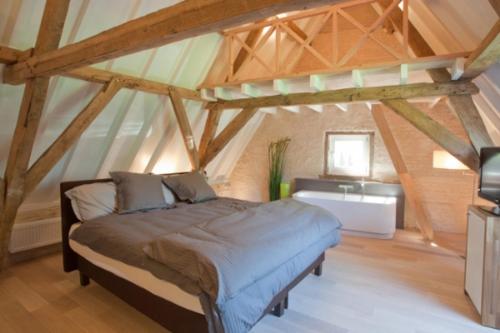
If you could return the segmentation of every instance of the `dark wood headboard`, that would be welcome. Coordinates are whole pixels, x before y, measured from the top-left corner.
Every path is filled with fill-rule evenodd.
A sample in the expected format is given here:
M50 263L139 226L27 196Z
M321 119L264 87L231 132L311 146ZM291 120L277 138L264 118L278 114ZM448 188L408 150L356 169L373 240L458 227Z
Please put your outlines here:
M111 177L110 178L102 179L85 180L64 182L60 183L60 193L61 215L61 221L63 261L63 267L65 272L69 272L77 269L77 256L75 252L70 249L69 242L69 232L72 225L80 222L74 213L71 204L71 200L63 193L75 187L86 184L108 182L112 181ZM163 174L163 176L170 176L183 174L186 172L179 172L181 173Z

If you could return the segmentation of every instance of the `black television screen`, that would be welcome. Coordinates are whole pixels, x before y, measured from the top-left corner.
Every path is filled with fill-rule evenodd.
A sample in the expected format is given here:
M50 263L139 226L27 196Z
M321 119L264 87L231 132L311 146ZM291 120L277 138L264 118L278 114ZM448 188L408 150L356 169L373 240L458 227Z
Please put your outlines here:
M485 199L495 202L496 204L500 204L500 147L489 147L485 148L482 148L480 154L480 168L481 166L480 181L479 196Z

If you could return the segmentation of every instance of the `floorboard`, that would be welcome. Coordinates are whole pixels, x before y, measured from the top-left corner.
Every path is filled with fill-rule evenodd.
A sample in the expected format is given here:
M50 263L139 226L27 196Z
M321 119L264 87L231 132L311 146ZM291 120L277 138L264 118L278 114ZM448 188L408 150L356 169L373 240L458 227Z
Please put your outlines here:
M289 308L281 318L267 316L253 329L252 333L302 332L355 333L453 333L498 332L479 325L477 315L463 293L464 260L454 251L424 243L418 233L398 232L394 240L379 240L345 236L340 246L327 252L327 257L322 277L310 275L291 292ZM142 332L163 333L168 332L93 282L86 288L79 287L78 273L63 274L60 254L54 254L28 262L15 265L0 274L0 332L40 332L111 333Z

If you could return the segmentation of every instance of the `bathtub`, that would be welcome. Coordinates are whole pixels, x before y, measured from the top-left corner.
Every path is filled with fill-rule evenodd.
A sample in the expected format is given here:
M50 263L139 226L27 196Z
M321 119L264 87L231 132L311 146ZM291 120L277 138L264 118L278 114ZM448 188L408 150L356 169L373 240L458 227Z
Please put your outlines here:
M342 229L347 233L350 234L375 238L388 239L392 238L396 229L396 211L397 197L353 194L344 195L343 193L311 191L302 190L293 194L294 199L324 208L337 216L343 225Z

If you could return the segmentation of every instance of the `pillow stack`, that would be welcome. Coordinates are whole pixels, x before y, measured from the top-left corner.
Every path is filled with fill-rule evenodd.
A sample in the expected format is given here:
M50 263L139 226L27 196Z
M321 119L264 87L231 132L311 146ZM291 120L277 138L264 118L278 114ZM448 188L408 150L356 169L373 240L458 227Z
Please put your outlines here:
M70 199L73 210L77 218L81 221L86 221L114 213L123 214L154 209L172 208L176 201L174 193L178 200L193 203L202 202L216 198L216 194L199 172L194 172L177 175L167 176L126 172L109 172L113 182L99 182L78 186L66 192L66 196Z

